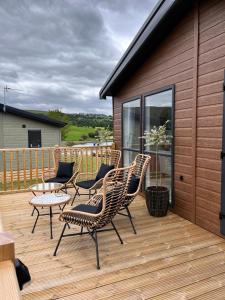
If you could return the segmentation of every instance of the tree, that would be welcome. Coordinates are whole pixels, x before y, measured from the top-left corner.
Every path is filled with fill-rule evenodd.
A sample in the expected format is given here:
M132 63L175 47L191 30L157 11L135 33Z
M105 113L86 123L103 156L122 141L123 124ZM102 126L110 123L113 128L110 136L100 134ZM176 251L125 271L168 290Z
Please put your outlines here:
M108 126L105 130L105 128L97 128L98 134L96 137L97 141L103 143L101 142L105 142L107 144L108 141L113 139L113 134L111 130L110 130Z

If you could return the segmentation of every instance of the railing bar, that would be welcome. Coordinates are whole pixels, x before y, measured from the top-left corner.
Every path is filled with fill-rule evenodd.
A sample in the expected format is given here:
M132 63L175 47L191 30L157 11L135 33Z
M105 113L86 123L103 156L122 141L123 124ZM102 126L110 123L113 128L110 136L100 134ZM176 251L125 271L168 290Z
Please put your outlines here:
M26 174L27 176L26 167L26 151L27 150L23 149L23 166L24 180L24 187L26 190L27 186L27 177Z
M33 177L32 174L33 176L32 171L33 173L32 168L32 149L29 149L29 157L30 171L30 185L32 185L32 179Z
M39 164L38 157L38 152L36 148L35 154L36 168L36 184L38 182L39 174L39 168L38 170L39 167L38 162Z
M3 190L6 191L6 152L4 151L2 152L3 164L3 176L2 178Z
M93 160L94 154L93 150L95 149L91 149L90 151L90 155L91 169L91 173L94 173L93 166Z
M85 168L86 177L88 177L88 160L87 151L87 147L85 150L85 157L86 161Z
M80 148L77 148L78 153L80 156L80 161L81 159L80 164L80 171L82 174L83 170L83 159L82 152Z
M44 157L45 159L44 155L45 153L43 147L41 150L42 166L42 177L44 173Z
M51 151L52 150L48 149L48 170L52 169L51 168Z
M14 152L10 151L10 178L11 182L10 187L11 185L11 190L12 192L14 188L13 181L14 183L13 172L13 153Z
M17 150L16 153L16 158L17 172L17 185L19 191L20 189L20 169L19 154L19 150Z

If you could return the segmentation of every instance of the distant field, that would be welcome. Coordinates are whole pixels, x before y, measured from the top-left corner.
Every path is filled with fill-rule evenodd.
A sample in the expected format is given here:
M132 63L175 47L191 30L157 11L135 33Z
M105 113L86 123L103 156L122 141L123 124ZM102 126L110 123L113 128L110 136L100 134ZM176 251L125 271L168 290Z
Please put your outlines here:
M79 141L81 137L83 134L88 135L88 133L95 132L95 128L89 127L80 127L73 125L69 125L69 126L66 132L64 140L67 141ZM88 138L87 140L94 140L89 138Z

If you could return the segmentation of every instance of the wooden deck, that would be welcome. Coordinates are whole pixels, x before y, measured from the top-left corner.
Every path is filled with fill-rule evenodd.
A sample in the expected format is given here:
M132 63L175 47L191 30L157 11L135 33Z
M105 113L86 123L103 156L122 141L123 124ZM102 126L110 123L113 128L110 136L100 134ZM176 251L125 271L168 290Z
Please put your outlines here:
M88 236L76 237L68 237L63 240L56 257L52 256L62 225L58 220L58 216L54 216L54 240L49 240L49 225L47 217L40 217L35 233L30 234L35 217L31 217L31 208L27 202L33 196L29 193L18 193L0 196L0 211L2 212L5 229L14 235L16 242L16 256L22 260L29 268L33 281L22 292L23 299L89 299L152 299L163 300L174 299L178 300L187 299L225 299L225 240L206 231L184 219L171 213L166 218L153 218L148 215L143 198L138 197L131 207L132 212L135 217L135 221L138 234L134 235L127 219L121 216L116 217L115 222L124 241L122 246L113 232L99 233L99 237L101 270L96 270L95 251L93 242Z

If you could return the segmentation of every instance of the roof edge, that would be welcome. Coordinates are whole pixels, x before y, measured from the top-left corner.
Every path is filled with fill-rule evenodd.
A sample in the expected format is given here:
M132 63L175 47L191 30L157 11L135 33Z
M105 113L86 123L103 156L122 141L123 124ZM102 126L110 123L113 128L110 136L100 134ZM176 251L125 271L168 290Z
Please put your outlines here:
M5 113L7 113L19 116L25 118L48 124L53 126L62 128L63 127L67 125L67 123L62 121L57 120L46 116L37 114L27 111L23 110L10 106L0 103L0 112Z
M154 31L176 1L177 0L160 0L154 7L152 11L128 47L124 54L119 61L107 79L100 91L99 94L100 99L106 99L106 96L110 96L106 93L110 88L112 84L122 72L126 66L132 59L149 37L150 34ZM148 28L151 26L153 28ZM140 38L142 40L140 43ZM165 7L162 6L165 5Z

